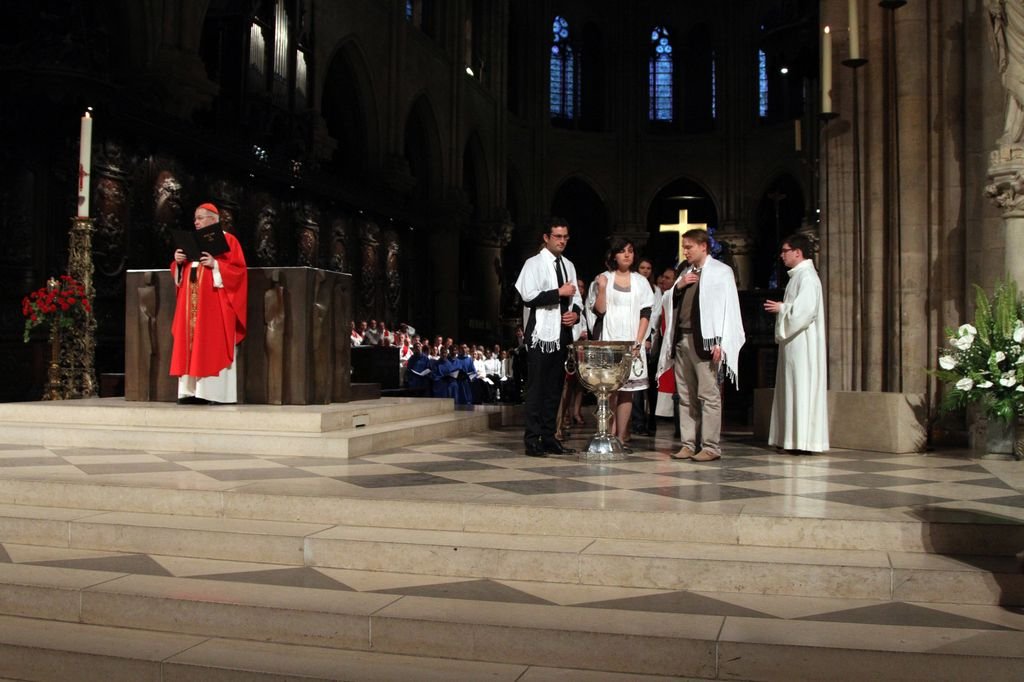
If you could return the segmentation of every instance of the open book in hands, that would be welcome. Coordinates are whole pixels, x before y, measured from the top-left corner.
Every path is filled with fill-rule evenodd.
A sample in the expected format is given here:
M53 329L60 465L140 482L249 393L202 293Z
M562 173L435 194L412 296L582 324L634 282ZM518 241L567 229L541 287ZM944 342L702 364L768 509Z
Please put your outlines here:
M230 250L223 231L219 226L215 225L199 230L173 230L175 248L183 250L188 261L198 261L203 251L207 252L213 256L217 256Z

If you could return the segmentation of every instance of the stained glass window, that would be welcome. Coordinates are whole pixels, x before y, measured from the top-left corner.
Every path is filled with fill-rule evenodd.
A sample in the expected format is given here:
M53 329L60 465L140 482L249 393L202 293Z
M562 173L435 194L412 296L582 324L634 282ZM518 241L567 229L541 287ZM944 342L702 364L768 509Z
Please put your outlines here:
M407 21L412 22L414 18L414 5L413 0L406 0L405 7L405 12Z
M651 33L651 54L649 60L649 120L668 122L673 121L674 71L673 48L670 41L668 29L661 27L655 27Z
M711 89L710 96L710 109L711 117L713 120L717 119L717 65L715 52L713 50L711 54L710 71L710 85Z
M550 115L555 118L572 119L578 114L577 107L579 94L578 85L578 65L576 56L571 42L568 22L562 16L556 16L553 23L553 38L551 47L549 85L550 91Z
M768 87L767 58L764 50L758 50L758 78L759 100L759 116L763 118L768 116Z

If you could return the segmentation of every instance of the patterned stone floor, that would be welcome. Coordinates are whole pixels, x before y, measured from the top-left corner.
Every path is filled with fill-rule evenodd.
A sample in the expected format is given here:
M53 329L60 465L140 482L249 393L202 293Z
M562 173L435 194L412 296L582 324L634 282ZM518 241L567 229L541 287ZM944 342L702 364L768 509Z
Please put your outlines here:
M838 450L815 456L793 456L762 447L740 433L726 438L724 459L709 463L679 462L668 457L679 446L669 437L638 437L633 444L636 453L621 463L587 464L572 456L533 458L524 456L519 427L405 447L357 459L255 456L243 453L187 454L151 450L134 452L0 445L0 478L82 481L158 488L260 492L275 494L489 502L567 508L690 511L854 519L912 519L1018 524L1024 521L1024 463L972 459L962 450L903 455ZM196 579L311 589L437 597L503 604L572 605L601 610L759 618L788 623L825 622L964 630L1024 632L1024 609L1011 607L647 589L331 569L1 543L0 563L167 577L171 592ZM569 443L580 448L582 437Z
M684 591L431 576L371 571L306 567L9 544L0 544L0 562L86 571L105 571L115 575L152 575L175 579L168 586L169 592L188 589L181 579L212 580L252 584L254 590L263 585L469 600L497 603L575 606L608 610L760 618L793 621L813 621L960 629L1024 631L1024 609L1012 607L907 602Z
M520 428L508 428L476 435L404 447L355 459L294 456L283 457L228 453L172 453L156 450L128 451L0 445L0 477L97 482L198 490L240 490L275 494L470 501L582 508L695 511L858 519L918 519L1018 523L1024 520L1024 463L971 459L964 450L905 455L837 450L822 455L795 456L764 448L741 434L726 438L724 458L711 463L681 462L668 457L679 445L667 437L635 437L634 452L627 461L593 464L568 456L533 458L524 456ZM569 443L580 448L584 441L578 437ZM670 436L670 428L663 424L661 433Z

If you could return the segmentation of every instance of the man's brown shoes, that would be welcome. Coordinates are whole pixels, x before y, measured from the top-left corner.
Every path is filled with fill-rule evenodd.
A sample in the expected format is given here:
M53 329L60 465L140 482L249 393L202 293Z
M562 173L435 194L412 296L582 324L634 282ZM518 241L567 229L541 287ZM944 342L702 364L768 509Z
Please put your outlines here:
M720 459L721 455L719 453L710 451L705 449L703 449L691 458L695 461L706 462L712 461Z
M695 455L694 451L691 448L684 446L677 453L671 454L672 459L685 460L693 459Z

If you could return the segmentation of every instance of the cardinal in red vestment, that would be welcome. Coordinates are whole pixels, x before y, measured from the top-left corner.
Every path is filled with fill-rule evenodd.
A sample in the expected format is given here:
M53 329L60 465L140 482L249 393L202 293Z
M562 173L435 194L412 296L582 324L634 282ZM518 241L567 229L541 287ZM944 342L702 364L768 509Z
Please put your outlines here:
M172 330L173 340L170 374L179 377L179 402L236 403L237 378L235 371L235 348L246 336L247 284L247 265L238 241L233 235L224 232L229 250L216 256L204 251L198 261L190 262L181 249L176 250L171 268L177 287L177 299ZM194 227L200 230L219 222L219 211L213 204L203 203L195 210Z

